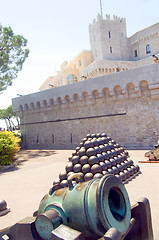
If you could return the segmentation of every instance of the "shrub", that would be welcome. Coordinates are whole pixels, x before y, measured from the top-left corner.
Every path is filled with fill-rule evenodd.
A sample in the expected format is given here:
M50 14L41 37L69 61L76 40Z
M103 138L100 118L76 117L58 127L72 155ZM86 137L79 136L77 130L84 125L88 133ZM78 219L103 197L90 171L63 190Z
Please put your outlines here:
M1 130L0 135L0 165L8 165L12 163L15 159L16 154L20 149L19 145L20 139L13 134L15 133L4 131L3 133Z

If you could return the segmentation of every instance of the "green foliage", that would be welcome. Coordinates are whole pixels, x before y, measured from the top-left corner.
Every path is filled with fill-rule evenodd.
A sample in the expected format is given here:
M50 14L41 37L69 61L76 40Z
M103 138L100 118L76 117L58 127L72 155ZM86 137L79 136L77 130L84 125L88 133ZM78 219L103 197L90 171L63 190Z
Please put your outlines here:
M13 134L15 133L4 131L3 133L1 130L0 135L0 165L8 165L12 163L14 161L16 154L20 149L19 145L20 139Z
M19 71L21 71L24 62L27 57L28 57L29 51L26 47L27 43L27 41L23 36L19 35L15 35L11 27L2 27L0 24L0 91L6 90L7 86L9 86L12 84L12 80L16 78L18 74Z

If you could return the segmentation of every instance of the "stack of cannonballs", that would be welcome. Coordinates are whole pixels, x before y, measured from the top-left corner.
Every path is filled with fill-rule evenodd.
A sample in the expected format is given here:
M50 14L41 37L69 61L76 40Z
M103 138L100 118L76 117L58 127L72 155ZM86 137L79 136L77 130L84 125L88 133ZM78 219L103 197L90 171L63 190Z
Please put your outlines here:
M68 187L68 177L75 173L79 173L82 181L86 181L90 180L94 178L100 178L107 174L114 174L118 178L124 183L131 179L140 172L139 166L135 165L131 159L129 159L129 155L127 151L125 151L122 147L104 133L102 134L88 134L79 145L76 150L72 152L72 157L68 159L70 162L66 165L65 170L59 174L59 180L54 181L53 185L57 184L63 187ZM74 183L79 182L79 178L74 178Z

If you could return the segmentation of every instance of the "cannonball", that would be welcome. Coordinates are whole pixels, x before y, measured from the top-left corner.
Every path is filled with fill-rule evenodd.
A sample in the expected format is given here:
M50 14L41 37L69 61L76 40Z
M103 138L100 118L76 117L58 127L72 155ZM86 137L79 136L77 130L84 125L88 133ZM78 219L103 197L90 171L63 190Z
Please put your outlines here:
M93 179L93 174L89 172L84 175L84 179L85 181L89 181L89 180Z
M5 200L0 200L0 211L2 211L6 209L7 208L7 204Z
M104 155L100 154L97 154L97 155L99 162L103 162L104 160Z
M99 162L99 164L102 168L103 171L107 169L107 166L105 162Z
M111 164L111 166L114 166L116 164L114 158L110 158L109 160Z
M97 155L96 154L96 150L93 148L89 148L88 150L87 148L86 154L88 157L93 156Z
M107 169L107 170L109 174L114 174L114 171L110 168Z
M107 137L103 137L102 136L103 144L107 144L109 141Z
M133 165L133 161L131 159L127 160L129 161L129 166Z
M77 173L81 171L82 169L82 165L78 163L74 165L73 168L74 172Z
M121 176L119 174L115 174L115 178L116 177L120 180L121 180Z
M96 134L91 134L91 138L96 138Z
M67 174L67 178L73 174L75 173L72 171Z
M131 177L134 173L134 170L130 167L127 168L127 169L130 173Z
M60 182L59 180L54 180L53 183L53 185L57 185L61 183Z
M101 148L100 148L97 146L95 146L94 149L95 149L97 154L101 154L102 152Z
M99 145L99 149L100 148L102 152L105 152L106 150L104 145Z
M76 148L76 152L77 154L80 149L80 147L78 147Z
M127 168L126 164L123 162L120 163L123 169L123 170Z
M107 134L106 133L102 133L101 136L107 138Z
M83 138L82 143L83 141L83 145L87 140L87 138Z
M99 161L98 157L94 156L92 156L88 158L88 162L91 166L92 165L99 162Z
M91 168L91 173L92 171L93 175L97 173L101 173L102 171L102 167L98 164L94 164Z
M72 160L73 165L77 164L78 162L79 164L79 156L74 156L73 155Z
M117 164L116 167L117 167L119 172L123 170L123 168L121 164Z
M126 160L123 162L126 164L126 168L130 166L129 163L129 162L130 161Z
M117 167L113 166L112 169L115 175L116 174L119 172Z
M84 145L82 141L79 145L80 148L84 147Z
M66 180L67 176L67 175L66 171L64 171L60 173L59 176L60 181Z
M104 175L108 174L108 171L104 171L106 170L102 171L103 176Z
M104 156L104 160L109 160L109 154L104 152L101 154Z
M100 137L97 139L98 145L101 145L103 142L101 137Z
M76 156L77 154L75 149L72 153L72 156Z
M111 137L107 136L108 141L111 141Z
M91 134L87 134L86 138L87 136L87 139L91 137Z
M93 177L93 179L99 179L103 177L103 174L101 173L96 173Z
M98 142L96 138L94 138L92 139L93 147L98 146Z
M78 154L80 158L85 155L86 155L86 151L84 147L82 147L78 152Z
M121 181L125 181L126 180L126 176L124 172L120 172L119 175L121 177Z
M106 152L107 151L111 150L111 146L108 144L104 144L105 148Z
M65 169L67 173L72 171L73 169L73 163L71 162L67 164L65 168Z
M98 132L96 136L97 138L101 137L101 134L99 133Z
M111 162L109 160L105 160L105 161L107 168L110 168L111 166Z
M110 144L109 142L110 150L114 148L114 146L111 142Z
M125 169L123 172L126 174L126 179L130 178L131 175L129 171Z
M88 164L84 164L82 167L82 172L85 174L91 171L91 166Z
M92 141L88 141L88 139L84 144L84 146L86 150L90 148L93 148L94 145Z
M80 160L80 164L83 165L87 163L88 163L88 157L85 155L81 157Z
M66 180L62 180L60 183L61 186L64 187L68 187L68 181Z

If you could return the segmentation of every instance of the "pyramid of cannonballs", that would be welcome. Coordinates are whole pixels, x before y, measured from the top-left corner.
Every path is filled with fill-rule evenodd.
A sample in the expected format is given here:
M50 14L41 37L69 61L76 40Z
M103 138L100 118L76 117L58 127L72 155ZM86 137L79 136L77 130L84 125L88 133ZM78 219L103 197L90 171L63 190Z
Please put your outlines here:
M70 162L66 165L65 170L59 174L59 180L54 181L53 185L59 184L63 187L68 187L68 180L67 180L69 176L75 173L79 173L82 181L86 181L90 180L94 178L100 178L107 174L113 174L117 177L124 183L131 179L140 172L139 165L134 165L133 160L129 159L129 155L127 151L125 151L122 147L104 133L102 134L88 134L79 145L76 150L72 152L72 157L68 159ZM74 183L80 180L75 178Z

